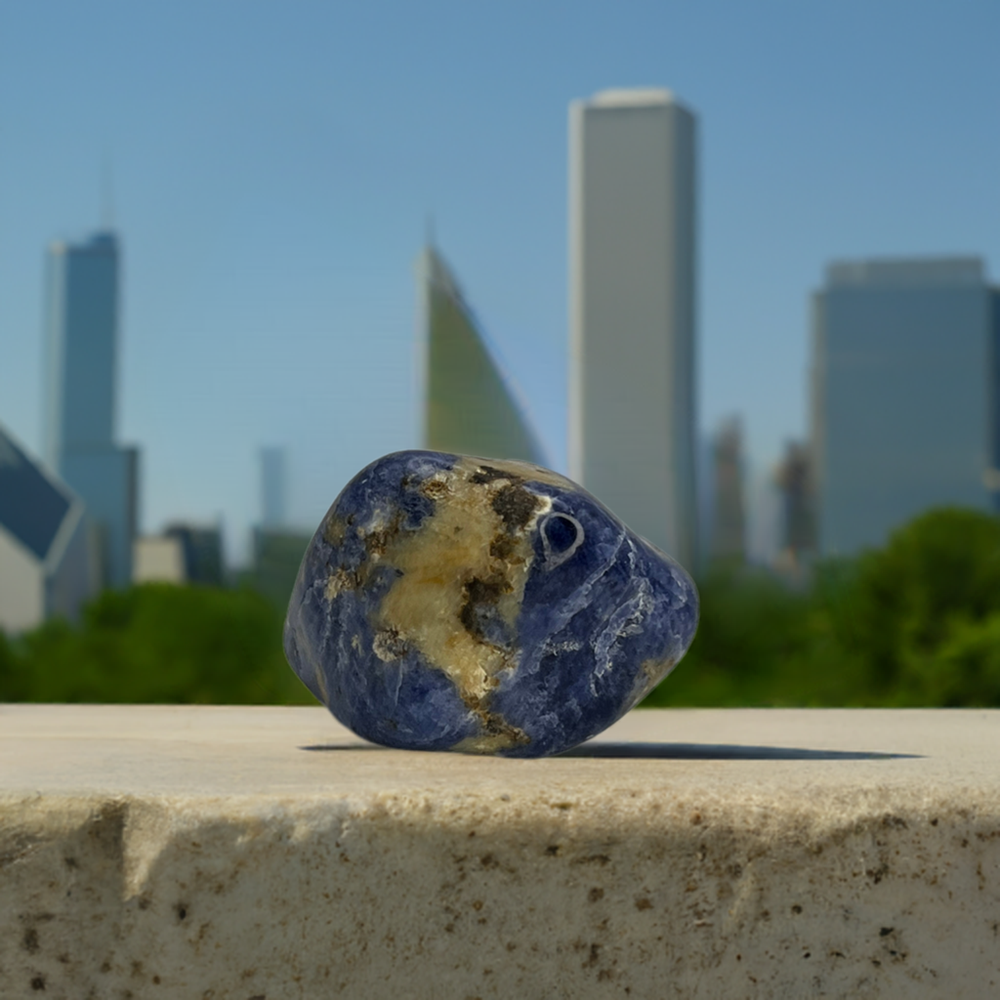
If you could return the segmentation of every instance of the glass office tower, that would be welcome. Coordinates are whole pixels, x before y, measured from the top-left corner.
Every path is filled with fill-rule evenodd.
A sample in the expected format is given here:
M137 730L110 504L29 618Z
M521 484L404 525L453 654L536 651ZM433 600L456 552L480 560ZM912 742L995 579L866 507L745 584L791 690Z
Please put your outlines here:
M883 545L891 531L930 507L949 504L994 511L1000 468L997 293L985 280L982 261L976 258L841 261L828 266L824 288L814 296L812 364L812 447L819 521L819 549L823 555L853 555L866 547Z

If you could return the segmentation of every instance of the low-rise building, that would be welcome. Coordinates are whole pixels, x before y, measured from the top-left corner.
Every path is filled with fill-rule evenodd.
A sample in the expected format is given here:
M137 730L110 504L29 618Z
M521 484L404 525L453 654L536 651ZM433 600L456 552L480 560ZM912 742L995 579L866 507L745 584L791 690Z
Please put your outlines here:
M69 488L32 459L4 428L0 426L0 629L13 633L33 628L49 617L60 615L73 620L97 588L93 555L94 539L90 537L84 516L84 504Z
M136 539L133 548L132 581L137 583L163 582L181 584L189 583L222 586L225 580L220 527L175 523L168 526L161 535L147 536Z

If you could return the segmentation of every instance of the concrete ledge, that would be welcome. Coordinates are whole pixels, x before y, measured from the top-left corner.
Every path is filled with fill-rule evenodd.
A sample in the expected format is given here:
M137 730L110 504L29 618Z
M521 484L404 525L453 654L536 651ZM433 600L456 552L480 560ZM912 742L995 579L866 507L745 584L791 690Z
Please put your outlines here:
M1000 711L666 711L634 713L579 755L546 760L510 760L397 752L363 745L321 709L0 706L0 996L85 998L383 998L790 997L983 997L1000 985Z

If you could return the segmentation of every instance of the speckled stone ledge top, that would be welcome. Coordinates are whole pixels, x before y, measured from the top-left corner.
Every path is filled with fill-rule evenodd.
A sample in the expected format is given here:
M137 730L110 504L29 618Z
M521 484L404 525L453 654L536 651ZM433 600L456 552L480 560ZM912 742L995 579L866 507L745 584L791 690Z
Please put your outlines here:
M0 706L0 995L63 997L265 998L598 997L980 997L996 991L1000 974L1000 711L657 711L632 713L593 742L561 757L525 760L397 751L364 744L319 708Z
M876 793L880 801L928 801L937 796L1000 792L1000 710L666 710L633 712L598 738L568 754L545 760L485 760L470 756L400 751L369 745L338 724L322 708L138 706L0 705L0 795L90 795L214 797L229 796L360 799L388 793L437 792L488 799L498 789L530 797L558 787L591 799L621 802L622 792L704 796L737 808L751 795L773 795L768 808L779 812L784 802L819 813L837 809L839 803Z

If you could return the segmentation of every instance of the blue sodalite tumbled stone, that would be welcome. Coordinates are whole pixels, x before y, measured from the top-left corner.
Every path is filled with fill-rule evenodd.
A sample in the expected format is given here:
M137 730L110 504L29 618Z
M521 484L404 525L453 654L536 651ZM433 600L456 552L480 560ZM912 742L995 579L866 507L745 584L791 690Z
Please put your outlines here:
M283 632L286 657L300 678L343 724L370 741L396 748L458 751L526 757L559 753L599 733L640 701L678 663L694 636L698 615L697 591L684 569L632 532L590 494L559 474L526 463L475 458L425 451L391 453L367 467L346 486L321 523L302 561Z

